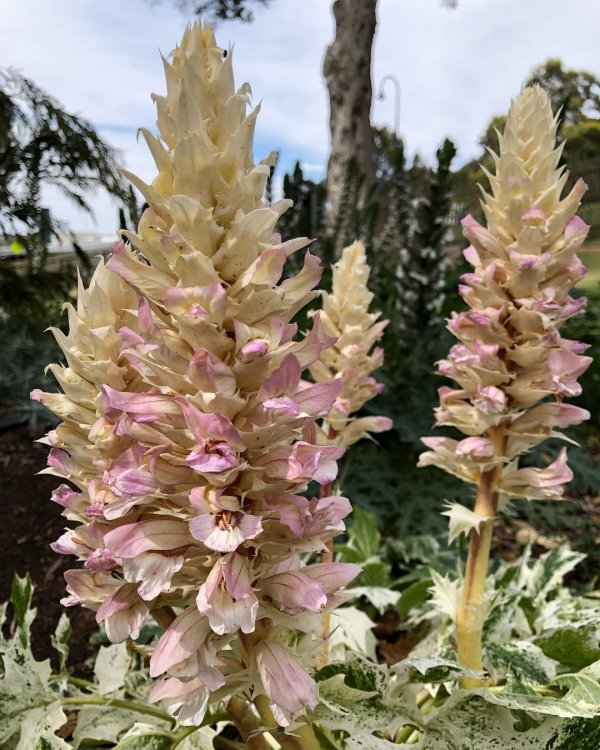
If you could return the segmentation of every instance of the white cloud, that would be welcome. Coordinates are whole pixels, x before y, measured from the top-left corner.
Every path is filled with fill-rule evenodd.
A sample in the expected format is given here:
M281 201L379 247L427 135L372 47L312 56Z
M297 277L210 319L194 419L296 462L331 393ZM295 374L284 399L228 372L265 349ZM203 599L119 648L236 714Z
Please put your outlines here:
M379 0L377 33L374 50L373 82L375 92L383 75L394 74L401 84L400 130L407 140L409 150L430 159L446 134L455 140L462 160L477 152L477 141L491 114L504 111L532 67L550 56L561 56L567 65L600 71L597 31L600 20L600 4L595 0L570 0L567 8L561 0L462 0L456 11L442 9L438 0L403 1ZM121 149L127 167L149 180L154 169L142 143L135 143L135 129L141 125L152 127L155 119L149 92L164 90L158 50L168 53L179 38L186 20L169 0L154 5L146 0L80 0L76 3L57 0L4 0L0 31L0 65L17 67L71 108L94 122L109 141ZM257 133L257 158L274 149L280 152L280 168L288 170L298 158L312 177L320 175L328 154L327 99L321 69L325 49L334 34L329 0L273 0L267 9L257 8L255 24L223 24L217 32L224 45L234 40L238 81L251 80L255 99L263 102ZM93 197L98 229L111 231L116 223L116 208L107 197ZM92 228L88 218L53 196L51 207L76 228ZM373 100L373 121L378 124L393 125L393 100L388 89L386 101Z

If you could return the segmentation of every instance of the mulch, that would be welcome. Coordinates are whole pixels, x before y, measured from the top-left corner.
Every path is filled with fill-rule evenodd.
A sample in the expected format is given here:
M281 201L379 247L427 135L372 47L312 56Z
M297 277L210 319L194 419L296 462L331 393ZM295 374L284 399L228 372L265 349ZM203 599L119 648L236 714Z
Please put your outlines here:
M51 492L61 483L57 477L36 474L46 466L47 446L32 442L41 435L31 433L23 426L0 432L0 494L3 510L0 526L0 603L9 599L13 573L23 576L29 572L35 587L34 605L37 609L37 616L32 629L32 648L37 660L55 656L50 641L61 614L65 611L59 600L66 594L63 574L71 565L73 559L53 553L49 545L60 536L67 522L61 515L61 508L50 501ZM97 629L93 612L79 607L66 610L71 622L72 630L69 661L70 668L79 674L87 672L85 661L95 652L88 639Z

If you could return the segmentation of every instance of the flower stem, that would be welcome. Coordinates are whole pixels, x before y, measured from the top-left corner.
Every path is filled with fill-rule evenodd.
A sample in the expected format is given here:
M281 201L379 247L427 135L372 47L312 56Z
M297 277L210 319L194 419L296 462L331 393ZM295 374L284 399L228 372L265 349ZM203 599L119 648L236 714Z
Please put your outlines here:
M288 734L277 732L276 739L284 750L320 750L321 747L310 724L306 722L294 729L293 733ZM254 702L263 723L268 729L279 730L279 727L271 711L269 701L266 695L257 695Z
M490 553L494 522L497 510L498 496L494 489L497 468L481 474L476 498L475 513L485 518L477 529L471 530L462 596L457 615L456 632L459 660L464 667L477 672L483 671L482 631L483 623L482 608L484 604L486 579L489 565ZM471 677L464 677L461 681L461 686L466 689L472 689L486 685L486 680Z
M273 750L266 738L264 734L260 732L260 725L255 715L250 708L250 704L245 700L238 696L234 696L229 701L227 705L227 712L231 720L234 724L249 750Z
M325 612L323 616L323 636L324 642L323 647L323 651L319 659L320 666L325 666L328 661L329 652L328 649L328 639L331 628L331 616L329 612ZM321 554L321 563L332 563L334 560L334 544L333 539L329 539L326 543L326 550ZM332 490L332 483L330 482L321 486L320 495L321 498L330 497ZM332 443L336 440L338 433L333 427L329 426L327 437Z
M154 608L151 612L151 614L161 629L165 632L176 618L174 611L168 606Z

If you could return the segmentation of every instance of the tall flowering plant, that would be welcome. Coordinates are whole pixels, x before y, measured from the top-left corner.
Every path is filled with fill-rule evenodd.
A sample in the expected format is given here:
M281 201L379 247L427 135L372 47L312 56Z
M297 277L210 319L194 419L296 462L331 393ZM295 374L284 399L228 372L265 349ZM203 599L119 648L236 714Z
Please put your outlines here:
M52 494L71 526L53 546L57 552L72 555L83 564L65 573L69 595L62 603L92 608L113 643L136 637L151 615L165 628L150 660L151 675L159 679L151 695L183 724L199 725L210 702L238 694L257 699L265 715L284 727L318 702L318 688L306 669L311 657L310 635L320 633L322 616L344 598L338 591L359 572L357 566L337 563L303 564L301 554L318 552L343 529L342 519L350 512L349 500L333 495L310 500L302 495L311 479L325 486L334 480L343 448L317 442L316 421L329 413L344 384L337 378L309 385L300 377L334 341L316 314L311 331L301 339L291 318L315 296L322 268L308 251L298 276L280 281L287 256L309 244L305 237L282 243L272 231L290 202L262 203L270 162L252 163L253 134L259 107L248 113L250 86L234 87L231 52L219 49L209 26L194 24L164 64L167 94L156 96L159 137L141 129L159 172L150 185L125 172L149 204L137 228L114 246L107 265L99 264L88 288L79 287L77 307L68 306L69 334L53 331L67 364L49 366L63 392L31 394L64 421L45 438L51 448L46 472L68 480Z
M571 297L568 292L587 272L576 255L589 229L575 214L586 186L580 179L566 197L560 199L568 176L558 165L563 147L556 146L557 116L553 116L547 94L538 86L525 89L511 105L504 132L499 138L499 155L494 155L495 173L488 175L492 192L484 193L483 204L487 228L468 216L462 222L464 234L471 244L463 253L474 270L464 275L459 290L470 310L453 315L447 325L458 341L438 366L439 374L453 379L458 386L439 388L440 404L436 411L436 424L457 427L466 437L459 441L446 437L427 437L422 440L429 449L420 458L420 466L435 465L477 487L474 511L459 504L449 505L450 541L464 531L470 537L465 576L455 602L448 605L455 620L459 659L469 669L482 672L482 627L489 604L486 598L485 583L495 516L511 498L561 499L564 485L572 479L564 448L547 468L520 468L518 458L549 437L563 438L560 430L588 419L588 411L563 401L582 392L577 379L591 363L583 344L562 338L559 330L564 321L583 310L585 299ZM465 687L475 687L481 682L476 678L465 678Z
M338 445L347 447L373 432L377 433L391 429L392 423L388 417L357 417L356 413L371 399L382 391L383 386L371 374L383 364L383 349L377 345L389 321L379 319L381 313L368 311L374 296L368 287L370 271L363 242L356 241L343 249L340 260L333 266L332 293L322 292L323 306L321 317L325 331L335 340L333 346L324 349L319 358L308 368L315 382L328 383L333 378L339 379L341 386L340 391L324 420L322 436L324 442L335 440Z

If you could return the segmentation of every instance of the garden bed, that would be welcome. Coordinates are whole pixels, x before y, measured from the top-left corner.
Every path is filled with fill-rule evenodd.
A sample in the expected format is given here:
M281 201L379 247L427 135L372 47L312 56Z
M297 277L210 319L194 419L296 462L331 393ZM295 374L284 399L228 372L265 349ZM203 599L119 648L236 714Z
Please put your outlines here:
M17 573L22 576L29 572L35 587L34 604L39 612L33 626L33 652L39 660L48 657L53 653L50 644L50 638L64 609L59 601L66 594L63 572L73 565L71 558L58 555L51 550L49 544L60 536L66 522L60 513L60 508L50 501L51 492L60 483L56 477L36 474L46 466L47 447L34 442L35 437L24 426L0 432L0 475L2 479L2 504L5 510L0 530L0 602L6 601L9 597L13 574ZM96 630L95 618L91 611L78 607L68 611L72 626L70 665L77 672L85 671L84 662L94 651L89 642L90 635Z

